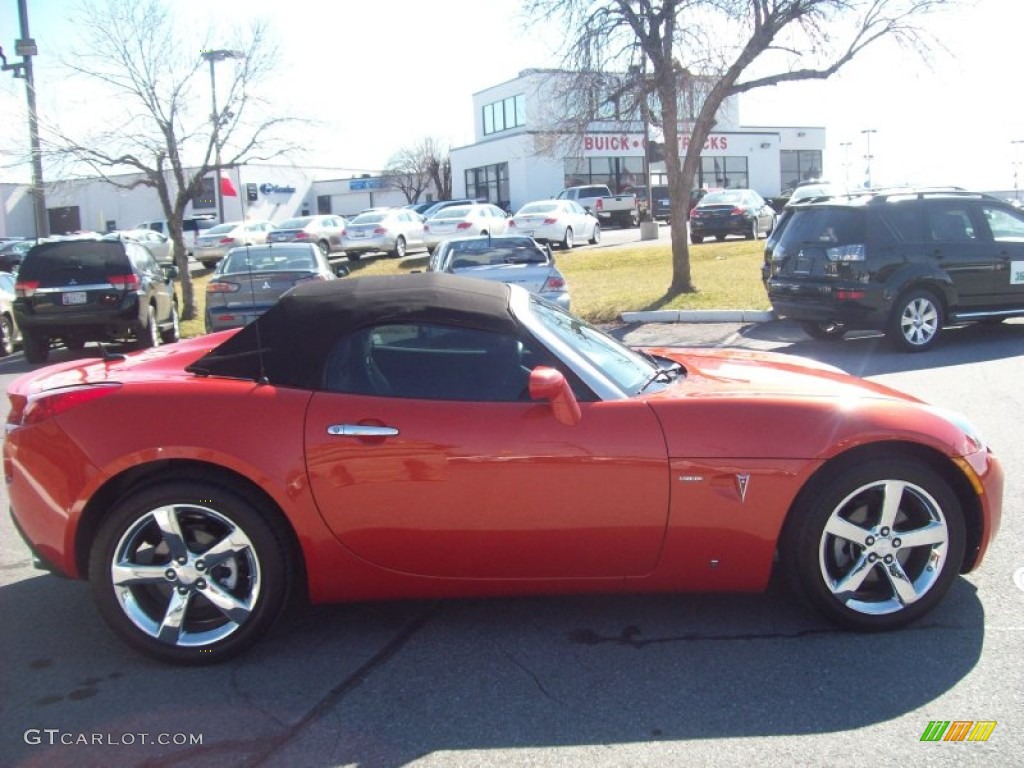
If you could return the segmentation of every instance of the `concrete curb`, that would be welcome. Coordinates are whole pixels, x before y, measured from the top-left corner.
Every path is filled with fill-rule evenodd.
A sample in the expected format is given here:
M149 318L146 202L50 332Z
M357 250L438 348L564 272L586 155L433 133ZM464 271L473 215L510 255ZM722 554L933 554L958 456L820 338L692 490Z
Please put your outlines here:
M622 321L628 323L725 323L729 322L750 323L770 322L774 319L773 311L746 309L744 310L673 310L629 311L620 313Z

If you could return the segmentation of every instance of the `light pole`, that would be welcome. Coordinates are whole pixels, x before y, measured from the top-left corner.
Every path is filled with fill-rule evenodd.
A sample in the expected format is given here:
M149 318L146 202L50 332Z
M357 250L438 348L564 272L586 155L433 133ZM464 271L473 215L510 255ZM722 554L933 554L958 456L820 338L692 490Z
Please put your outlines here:
M218 113L216 95L215 63L227 59L242 59L246 57L243 51L222 49L202 51L202 57L209 62L211 86L211 94L212 110L211 119L213 123L213 136L216 168L215 172L214 191L218 214L218 223L224 223L223 197L221 191L221 149L219 133L222 116Z
M844 185L845 189L844 192L849 190L849 177L850 155L850 149L852 145L852 141L840 142L840 146L843 148L844 156L843 162L844 176Z
M872 184L871 177L871 162L873 158L871 151L871 135L877 132L876 129L864 129L860 132L866 136L866 153L864 157L866 164L864 187L867 188L871 188Z
M27 8L27 0L18 0L18 7L21 38L15 41L15 53L23 58L22 63L8 64L0 49L3 71L11 71L15 78L24 78L26 83L26 94L29 123L32 176L32 194L34 209L35 231L37 239L48 236L49 230L42 176L42 155L40 143L32 58L38 51L35 41L30 37Z

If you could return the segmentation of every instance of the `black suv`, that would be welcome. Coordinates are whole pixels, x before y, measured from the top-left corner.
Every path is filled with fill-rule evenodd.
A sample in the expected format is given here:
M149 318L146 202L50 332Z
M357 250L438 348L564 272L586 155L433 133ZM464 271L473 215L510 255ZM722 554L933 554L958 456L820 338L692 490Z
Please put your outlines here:
M920 352L934 345L944 326L975 321L997 322L1008 317L1024 316L1024 212L993 196L961 191L895 190L812 202L791 208L781 234L767 251L763 277L775 314L801 321L808 334L818 339L839 339L850 329L882 330L898 349Z
M149 250L136 242L102 238L59 241L40 244L29 250L21 266L15 287L14 314L23 338L23 348L26 359L31 363L45 362L52 340L60 339L68 348L79 349L88 341L108 341L132 338L143 348L179 340L178 309L172 280L176 273L173 267L160 267Z

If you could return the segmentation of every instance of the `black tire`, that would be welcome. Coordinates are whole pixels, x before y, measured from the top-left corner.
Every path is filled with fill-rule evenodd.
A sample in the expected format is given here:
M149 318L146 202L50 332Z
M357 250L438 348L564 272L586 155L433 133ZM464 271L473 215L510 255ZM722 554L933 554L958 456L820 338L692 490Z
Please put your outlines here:
M747 233L745 233L745 239L757 241L760 237L760 229L758 219L754 218Z
M715 237L716 241L720 242L724 242L725 241L727 236L723 234L718 234L720 235L715 235Z
M48 357L50 346L50 340L44 336L38 336L33 332L23 331L22 340L22 345L25 358L28 363L45 363Z
M135 334L138 348L143 349L153 348L159 345L160 341L160 333L156 318L155 310L152 305L148 305L145 325L140 325Z
M567 226L563 238L560 243L561 247L566 250L571 250L575 245L573 230Z
M393 258L403 258L406 254L406 242L403 236L399 235L396 239L394 248L389 255Z
M162 343L174 343L180 340L180 320L177 303L176 301L172 303L172 311L170 321L170 325L167 329L160 331L160 338Z
M944 321L944 314L942 304L932 291L921 289L914 289L902 295L893 306L886 331L887 338L898 350L910 352L921 352L933 347L940 337Z
M330 247L329 242L325 240L320 240L317 245L324 256L330 256Z
M94 598L102 615L116 635L136 650L165 662L199 665L220 662L235 656L260 637L280 615L290 592L293 568L288 555L287 534L276 513L246 494L214 483L171 479L124 497L115 504L97 532L90 551L89 574ZM224 545L214 564L203 555L218 545Z
M600 225L595 223L592 235L588 242L593 245L599 244L601 239L601 230Z
M701 244L705 241L705 237L701 235L690 234L690 240L692 244Z
M62 343L68 350L77 351L83 349L86 343L86 339L80 336L70 336L62 339Z
M636 228L640 226L640 218L639 213L635 211L630 213L629 218L629 226L632 228Z
M218 261L202 261L204 268L213 270L217 265Z
M9 315L5 314L0 317L0 355L5 357L11 355L15 351L14 336L15 334L13 320Z
M806 334L817 340L832 341L838 341L843 338L847 330L843 323L836 321L823 321L819 322L809 321L801 323L801 325Z
M799 497L788 518L780 546L781 564L793 589L830 620L850 630L873 631L896 629L920 618L939 602L956 577L962 564L965 544L964 517L957 497L945 480L927 465L912 459L892 456L836 468ZM892 508L891 519L884 517L886 508Z
M362 254L355 252L346 252L346 256L349 261L356 262L360 260Z

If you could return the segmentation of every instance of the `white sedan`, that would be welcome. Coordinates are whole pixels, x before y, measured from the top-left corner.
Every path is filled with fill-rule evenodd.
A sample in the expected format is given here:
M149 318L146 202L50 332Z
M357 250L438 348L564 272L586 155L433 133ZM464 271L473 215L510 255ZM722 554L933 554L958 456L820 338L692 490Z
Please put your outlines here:
M597 218L585 210L576 201L560 199L532 202L525 205L509 220L509 233L529 236L540 242L560 244L564 249L571 249L577 241L585 240L592 244L597 244L600 240L600 225Z
M505 212L495 205L484 203L470 203L465 205L451 206L440 209L424 221L424 240L429 252L433 252L440 242L451 237L460 237L480 235L499 235L505 233L507 226L507 217Z

